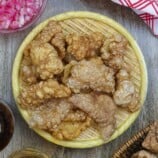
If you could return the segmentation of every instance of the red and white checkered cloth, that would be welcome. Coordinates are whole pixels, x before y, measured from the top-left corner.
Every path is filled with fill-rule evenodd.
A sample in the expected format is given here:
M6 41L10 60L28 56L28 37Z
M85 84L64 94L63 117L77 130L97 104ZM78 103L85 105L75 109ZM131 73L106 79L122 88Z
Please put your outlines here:
M144 20L144 21L151 29L155 36L156 35L158 38L158 0L112 0L112 1L121 5L123 5L127 7L129 7L135 11L140 17L140 18Z

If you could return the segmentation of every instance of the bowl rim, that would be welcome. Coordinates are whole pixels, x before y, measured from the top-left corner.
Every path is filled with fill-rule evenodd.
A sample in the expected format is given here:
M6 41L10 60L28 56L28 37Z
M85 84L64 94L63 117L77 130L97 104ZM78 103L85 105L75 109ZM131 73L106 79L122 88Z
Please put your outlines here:
M132 36L123 26L112 19L106 16L96 13L84 11L71 11L73 12L68 12L57 15L49 18L37 26L29 33L20 46L18 50L13 64L12 79L12 87L14 98L17 104L18 109L20 112L25 121L28 123L28 115L26 111L20 108L17 101L17 97L19 93L18 82L19 67L22 57L23 53L22 52L25 47L35 36L37 34L41 31L43 27L47 25L49 21L54 20L61 21L72 18L89 18L94 20L101 21L106 24L112 27L127 38L129 41L136 55L139 60L141 71L142 78L141 95L141 105L143 105L145 101L147 93L148 81L147 69L146 66L144 57L138 45ZM83 141L74 141L76 140L70 141L64 141L58 140L53 137L49 134L41 130L37 129L33 129L37 134L41 136L45 139L51 142L65 147L74 148L89 148L99 146L109 142L115 139L126 131L134 122L138 116L142 108L141 109L131 114L128 119L124 122L122 124L114 133L110 139L106 142L104 141L100 138L87 140Z
M33 15L35 16L29 21L28 22L28 23L23 26L23 27L15 29L8 29L4 30L6 29L2 30L0 28L0 34L6 34L19 32L24 30L32 26L40 17L44 11L46 7L47 3L47 0L43 0L42 5L39 10L37 15Z
M12 158L21 157L21 155L23 155L27 157L28 155L29 157L33 155L33 157L35 153L37 156L36 158L39 158L40 155L40 158L51 158L46 154L48 153L44 153L38 149L33 147L22 147L24 148L15 151L10 154L8 158ZM26 153L27 151L28 153L29 154ZM38 156L37 154L38 152Z

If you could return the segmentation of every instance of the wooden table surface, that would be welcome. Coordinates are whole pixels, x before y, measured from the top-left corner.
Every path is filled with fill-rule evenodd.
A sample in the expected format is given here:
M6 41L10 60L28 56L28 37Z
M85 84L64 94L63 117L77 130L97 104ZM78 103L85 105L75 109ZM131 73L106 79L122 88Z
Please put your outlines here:
M158 119L158 38L154 37L151 33L147 26L139 19L137 15L129 9L119 6L113 3L109 0L48 0L48 4L44 13L34 26L24 31L18 33L5 35L0 35L0 97L7 101L12 109L14 113L16 122L14 135L10 143L0 154L0 158L6 158L13 151L26 147L34 147L39 149L44 152L54 155L53 158L111 158L111 156L115 150L141 128L146 126L150 122L153 120ZM148 70L149 81L147 98L145 104L141 113L139 117L133 125L121 136L115 140L110 143L96 148L80 150L81 149L70 149L58 146L50 143L46 141L33 132L24 121L21 117L17 109L13 98L11 84L12 65L18 48L20 44L28 33L30 32L32 28L42 21L50 17L63 12L70 11L75 11L73 10L79 11L78 10L98 12L99 13L108 16L122 24L134 37L138 43L145 57L146 62Z

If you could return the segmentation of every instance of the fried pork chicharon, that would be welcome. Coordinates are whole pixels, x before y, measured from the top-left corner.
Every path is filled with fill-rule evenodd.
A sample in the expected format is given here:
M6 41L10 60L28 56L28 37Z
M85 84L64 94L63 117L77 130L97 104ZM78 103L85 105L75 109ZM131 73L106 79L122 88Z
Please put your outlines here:
M77 138L79 135L89 127L97 128L103 139L108 140L115 130L116 128L116 121L115 114L117 113L117 109L120 108L133 112L139 109L139 93L131 79L130 75L130 71L124 59L125 54L129 45L128 41L122 35L114 35L108 38L99 32L95 32L88 34L79 34L73 33L65 35L59 22L51 21L41 31L25 48L20 70L20 82L21 86L20 93L18 100L22 108L26 109L29 113L30 117L30 127L44 130L48 132L58 139L64 139L69 140Z

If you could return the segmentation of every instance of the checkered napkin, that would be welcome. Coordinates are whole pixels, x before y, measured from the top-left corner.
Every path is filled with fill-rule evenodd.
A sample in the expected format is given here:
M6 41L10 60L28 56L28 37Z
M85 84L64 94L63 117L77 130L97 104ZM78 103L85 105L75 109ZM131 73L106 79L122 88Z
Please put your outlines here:
M149 26L154 34L154 35L158 37L158 0L111 0L114 2L124 6L129 7L134 10L145 23Z

